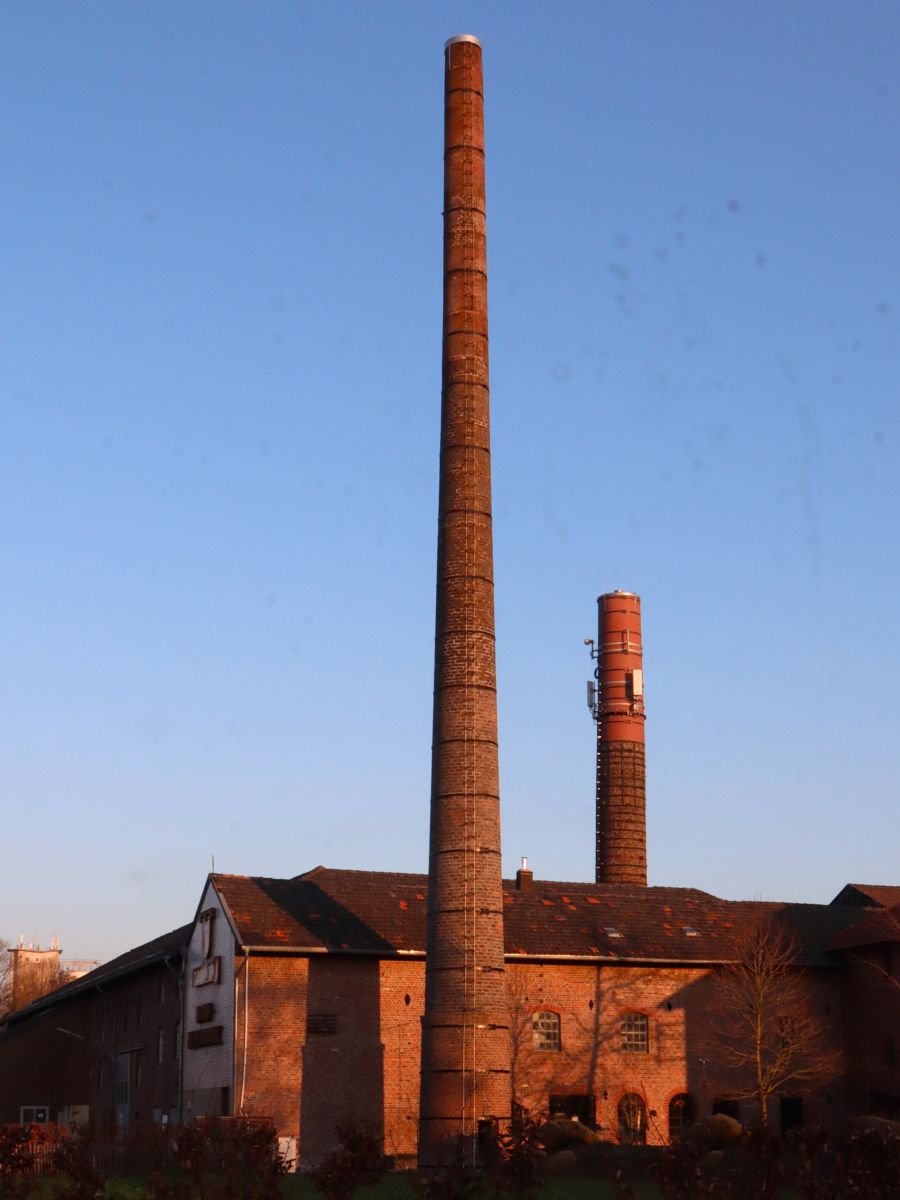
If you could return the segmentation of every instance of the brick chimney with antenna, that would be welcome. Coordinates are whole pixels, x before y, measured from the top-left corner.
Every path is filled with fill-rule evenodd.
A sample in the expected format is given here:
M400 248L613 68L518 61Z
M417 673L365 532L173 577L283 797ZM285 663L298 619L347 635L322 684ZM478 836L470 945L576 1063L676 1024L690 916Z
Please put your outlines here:
M458 1134L468 1138L473 1162L477 1157L477 1135L488 1119L508 1123L511 1106L509 1019L505 994L494 627L487 312L485 176L481 45L476 37L465 35L449 39L445 48L444 255L442 394L433 741L425 1011L422 1029L419 1166L435 1167L451 1156Z
M647 885L646 827L645 724L640 596L619 590L598 596L598 642L591 655L597 660L596 685L589 685L589 698L597 724L596 830L596 882Z

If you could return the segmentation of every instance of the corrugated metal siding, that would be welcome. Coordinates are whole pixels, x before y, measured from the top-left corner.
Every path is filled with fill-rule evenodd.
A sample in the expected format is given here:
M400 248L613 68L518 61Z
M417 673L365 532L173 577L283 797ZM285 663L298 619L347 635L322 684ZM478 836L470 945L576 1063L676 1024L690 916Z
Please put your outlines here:
M185 1115L190 1117L189 1093L229 1087L229 1104L233 1103L234 976L234 938L214 888L208 884L200 910L214 909L211 955L221 959L219 983L194 986L193 971L204 963L201 926L199 919L193 929L188 948L185 985L184 1058ZM222 1025L222 1044L194 1049L188 1049L188 1035L195 1030L213 1027ZM215 1006L212 1021L201 1023L196 1020L196 1008L211 1003Z

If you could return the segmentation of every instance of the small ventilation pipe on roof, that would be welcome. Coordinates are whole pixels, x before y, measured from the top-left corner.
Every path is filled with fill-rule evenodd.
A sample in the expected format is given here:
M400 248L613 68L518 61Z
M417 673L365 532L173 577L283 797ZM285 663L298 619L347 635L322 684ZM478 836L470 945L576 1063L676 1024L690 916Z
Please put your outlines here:
M521 865L516 874L516 889L521 891L528 890L532 887L533 879L533 872L528 867L528 861L527 857L522 857L521 861Z

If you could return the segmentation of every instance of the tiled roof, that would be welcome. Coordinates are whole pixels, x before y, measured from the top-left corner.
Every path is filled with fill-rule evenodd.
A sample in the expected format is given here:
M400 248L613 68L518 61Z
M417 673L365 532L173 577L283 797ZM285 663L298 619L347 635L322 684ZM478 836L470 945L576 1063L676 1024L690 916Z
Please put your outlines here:
M513 881L504 881L504 924L507 955L531 957L565 957L614 961L711 962L731 958L740 931L774 914L797 938L804 963L829 963L828 946L835 934L862 918L861 909L838 906L725 901L697 889L535 881L530 889L519 891ZM426 937L427 876L318 868L289 880L217 875L212 878L234 921L241 945L273 949L395 954L424 952Z
M848 949L890 942L900 942L900 902L893 909L880 909L867 915L863 920L840 932L832 940L831 949Z
M425 948L425 905L427 881L426 876L358 871L332 871L320 867L292 879L220 875L211 877L235 924L242 945L255 946L392 953Z
M848 883L844 891L851 887L856 892L874 908L892 908L900 903L900 886L895 886L891 883Z
M193 925L188 924L154 939L122 954L81 977L51 992L5 1018L12 1023L35 1014L73 996L89 990L94 987L137 972L166 959L176 960L181 957Z

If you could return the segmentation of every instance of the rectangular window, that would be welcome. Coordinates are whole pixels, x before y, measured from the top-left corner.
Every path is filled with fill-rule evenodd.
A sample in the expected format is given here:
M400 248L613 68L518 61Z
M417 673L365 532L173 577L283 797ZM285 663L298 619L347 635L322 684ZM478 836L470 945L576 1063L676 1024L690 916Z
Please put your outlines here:
M159 1026L157 1033L157 1063L163 1063L164 1059L164 1030L162 1026Z
M134 1051L134 1080L135 1088L140 1088L142 1085L142 1055L141 1051Z
M176 1062L181 1062L181 1022L179 1018L174 1027L173 1046L173 1056Z
M20 1124L26 1125L35 1124L47 1124L49 1121L49 1107L45 1105L32 1105L20 1107Z
M532 1046L535 1050L555 1052L561 1051L560 1015L554 1011L542 1010L534 1013L532 1017Z
M649 1049L648 1018L645 1014L637 1013L628 1013L623 1018L621 1023L622 1051L629 1053L647 1053Z
M165 974L163 973L159 976L158 999L159 1004L163 1004L165 1002L166 986Z
M211 958L213 951L213 928L216 909L208 909L201 913L199 917L199 921L201 937L201 952L204 959Z
M139 1031L142 1027L142 996L139 995L136 1000L136 1026Z

